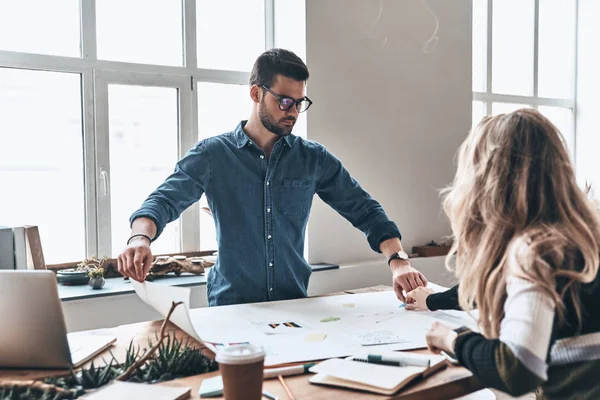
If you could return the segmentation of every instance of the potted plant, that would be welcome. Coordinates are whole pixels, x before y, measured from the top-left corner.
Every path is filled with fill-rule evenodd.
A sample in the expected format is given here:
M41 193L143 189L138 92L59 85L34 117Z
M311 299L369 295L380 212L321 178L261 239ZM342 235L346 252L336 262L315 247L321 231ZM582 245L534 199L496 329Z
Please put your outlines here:
M62 269L57 271L56 275L58 283L65 285L84 285L89 282L90 277L89 272L95 269L101 268L108 258L106 256L99 260L96 256L93 256L89 259L85 259L75 267Z
M88 274L89 278L90 278L88 283L91 288L94 289L100 289L104 286L105 282L104 276L104 269L100 267L101 268L94 268L90 270Z

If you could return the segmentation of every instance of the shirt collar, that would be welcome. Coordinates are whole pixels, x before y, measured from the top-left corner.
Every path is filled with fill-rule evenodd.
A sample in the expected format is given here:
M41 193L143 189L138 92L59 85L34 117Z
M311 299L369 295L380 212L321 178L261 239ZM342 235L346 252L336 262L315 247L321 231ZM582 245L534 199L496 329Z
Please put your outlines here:
M238 148L242 148L243 147L248 143L249 139L247 135L245 133L243 129L247 122L248 121L244 120L239 123L234 132L234 134L237 144Z
M239 123L234 132L234 134L237 144L238 148L243 148L250 140L244 131L243 127L244 128L248 120L244 120ZM283 137L284 140L289 147L291 147L294 140L294 135L290 134Z

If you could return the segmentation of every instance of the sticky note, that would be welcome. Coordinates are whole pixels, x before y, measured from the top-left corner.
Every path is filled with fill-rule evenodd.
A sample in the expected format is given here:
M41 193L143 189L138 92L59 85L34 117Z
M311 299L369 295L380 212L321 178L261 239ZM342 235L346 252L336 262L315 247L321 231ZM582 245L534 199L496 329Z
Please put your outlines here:
M324 340L327 336L326 334L320 333L313 333L306 336L304 341L307 342L320 342Z

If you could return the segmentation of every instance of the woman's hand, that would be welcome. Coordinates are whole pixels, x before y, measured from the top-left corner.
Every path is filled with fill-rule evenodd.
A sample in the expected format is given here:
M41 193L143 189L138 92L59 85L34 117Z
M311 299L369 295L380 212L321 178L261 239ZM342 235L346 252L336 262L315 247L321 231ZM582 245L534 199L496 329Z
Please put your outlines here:
M419 287L407 293L406 298L406 310L429 311L426 301L427 297L434 292L432 289L424 287Z
M426 336L426 340L429 350L435 354L439 354L442 350L450 354L454 354L454 342L457 336L457 333L445 325L436 321L432 325Z

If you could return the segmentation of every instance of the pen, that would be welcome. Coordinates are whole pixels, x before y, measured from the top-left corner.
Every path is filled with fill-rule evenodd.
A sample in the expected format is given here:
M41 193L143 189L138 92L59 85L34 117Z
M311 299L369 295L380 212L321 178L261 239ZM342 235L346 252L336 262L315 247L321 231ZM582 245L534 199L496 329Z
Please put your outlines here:
M413 357L406 355L387 355L385 356L373 354L369 354L366 358L362 357L363 358L354 357L353 360L356 361L377 364L401 367L408 366L416 366L428 368L430 367L431 361L428 359Z
M308 373L310 368L316 364L314 362L295 366L284 367L269 369L264 369L264 379L277 378L279 375L284 376L299 375Z
M280 399L276 396L268 392L264 391L263 390L262 394L264 397L270 400L277 400Z

